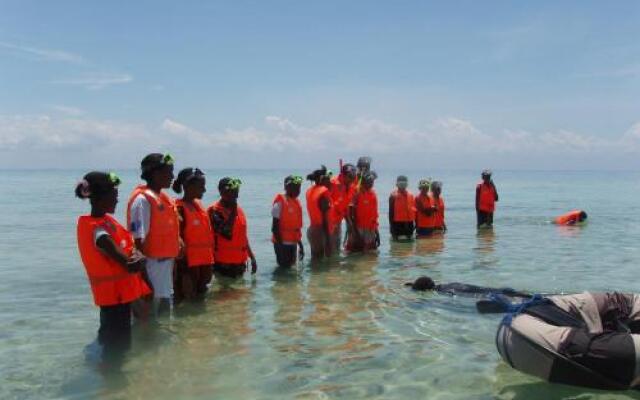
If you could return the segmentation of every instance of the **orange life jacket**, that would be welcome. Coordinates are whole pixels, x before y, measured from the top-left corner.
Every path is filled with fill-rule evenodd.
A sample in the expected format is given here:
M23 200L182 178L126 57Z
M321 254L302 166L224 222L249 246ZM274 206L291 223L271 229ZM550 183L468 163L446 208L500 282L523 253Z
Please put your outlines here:
M349 206L356 190L356 185L352 184L347 186L343 181L341 174L331 179L331 186L330 193L333 206L331 214L332 221L336 224L340 224L347 214Z
M205 266L210 265L214 263L213 245L213 233L209 217L206 211L199 200L195 200L191 203L187 203L180 199L175 203L182 210L182 214L184 218L183 224L182 235L185 248L185 254L188 267Z
M494 212L495 208L495 191L492 185L484 183L485 181L478 183L477 187L479 190L479 200L478 209L483 212Z
M555 223L561 225L574 224L578 222L579 222L579 217L582 211L583 210L573 210L569 212L557 217L555 220Z
M175 258L179 253L179 222L175 204L171 197L164 192L156 193L144 185L139 185L133 191L129 199L127 209L127 226L131 228L131 207L136 197L141 194L146 198L150 206L150 226L146 236L143 242L143 252L147 257L156 258Z
M444 200L441 196L437 200L437 205L436 200L433 196L430 196L431 203L437 207L433 215L433 228L443 228L445 225L445 207Z
M419 228L432 228L436 227L435 222L434 214L428 215L421 211L417 210L416 213L416 226ZM415 199L416 203L420 204L422 207L422 209L430 209L432 206L432 197L429 195L423 195L421 192Z
M374 230L378 229L378 204L377 195L374 189L364 190L359 191L354 195L353 202L353 206L355 210L355 224L358 229L369 230Z
M86 271L93 295L94 303L98 306L108 306L128 303L152 292L138 273L130 273L120 264L105 254L94 243L94 233L97 228L103 228L111 237L116 245L120 247L127 256L131 256L134 246L134 242L130 233L111 216L97 217L87 215L79 217L77 227L77 236L79 252Z
M407 190L404 191L404 193L397 190L392 191L392 196L394 199L394 215L393 222L413 222L415 219L416 213L414 196Z
M279 230L282 242L299 242L302 238L301 230L303 225L303 220L301 204L297 198L291 198L282 194L277 194L273 200L273 204L280 203L281 207L281 211L279 220ZM271 239L275 244L275 236Z
M245 215L241 207L237 205L235 220L233 224L231 239L229 239L214 230L214 258L216 263L227 264L245 264L249 256L248 251L247 222ZM228 208L224 207L219 200L209 207L208 211L210 215L215 212L223 215L226 221L231 217L231 212Z
M328 189L324 186L317 184L315 184L309 188L306 193L306 204L311 226L323 226L323 214L320 208L319 203L320 199L326 198L331 208L332 208L332 201ZM327 223L329 224L329 230L332 231L334 224L331 218L329 217ZM328 213L329 216L331 215L331 209L330 209Z

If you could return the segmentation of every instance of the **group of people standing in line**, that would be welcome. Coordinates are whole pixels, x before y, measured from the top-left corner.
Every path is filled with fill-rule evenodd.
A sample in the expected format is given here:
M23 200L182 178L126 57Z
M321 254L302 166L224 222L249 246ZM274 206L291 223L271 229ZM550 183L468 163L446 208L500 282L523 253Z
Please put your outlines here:
M86 271L96 305L100 307L100 324L98 339L100 343L129 342L132 315L142 319L169 311L172 297L175 302L202 298L214 274L220 279L238 278L246 272L248 263L255 274L258 266L248 238L246 217L238 202L241 179L224 176L218 183L219 199L205 209L201 201L206 189L206 175L198 168L183 168L174 179L174 160L169 154L151 153L141 161L141 179L145 182L135 187L128 200L126 228L113 217L118 199L119 177L113 173L95 171L86 174L76 187L76 197L90 200L91 214L79 217L77 229L79 252ZM359 252L377 249L380 244L378 200L374 187L377 174L370 169L371 158L361 157L356 164L341 164L339 174L335 176L324 166L305 177L313 183L305 193L309 224L306 232L312 258L328 257L343 249L348 252ZM415 236L425 237L446 231L445 208L441 182L424 179L419 182L419 193L416 197L408 190L408 177L399 176L389 199L390 233L394 240L408 240ZM299 197L303 180L301 176L291 175L284 178L284 191L275 196L272 206L272 240L278 265L289 268L305 255L302 241L303 213ZM494 206L499 197L489 171L484 171L476 192L476 207L479 225L492 225ZM173 200L165 190L170 188L183 197ZM343 220L347 223L344 238L342 231Z

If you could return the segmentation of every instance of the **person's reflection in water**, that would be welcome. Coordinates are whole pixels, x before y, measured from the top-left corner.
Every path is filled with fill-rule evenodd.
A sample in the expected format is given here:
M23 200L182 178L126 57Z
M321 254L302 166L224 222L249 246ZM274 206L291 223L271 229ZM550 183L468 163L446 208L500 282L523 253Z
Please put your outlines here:
M445 248L444 234L440 233L435 233L430 236L416 241L415 247L416 251L416 254L421 255L438 254L443 252Z
M497 265L498 259L495 255L495 244L496 236L493 228L485 228L477 230L476 239L477 244L474 249L477 256L474 262L474 267L481 267L485 268Z
M349 257L347 266L330 265L312 270L307 289L308 295L314 310L304 322L304 325L315 331L317 339L313 344L312 351L319 354L337 353L341 356L339 362L346 362L367 359L373 356L372 352L383 345L376 343L371 343L367 338L375 334L379 330L374 322L377 303L374 294L384 289L378 284L375 268L379 262L375 255L365 254L360 256Z
M277 307L274 314L275 331L281 336L275 345L278 350L289 353L298 353L301 349L304 332L301 326L302 314L305 306L304 301L302 277L297 269L286 267L279 267L274 270L272 277L273 283L271 290L272 295Z
M413 255L415 242L414 240L409 240L405 241L389 241L390 248L389 252L390 256L400 258L409 257Z

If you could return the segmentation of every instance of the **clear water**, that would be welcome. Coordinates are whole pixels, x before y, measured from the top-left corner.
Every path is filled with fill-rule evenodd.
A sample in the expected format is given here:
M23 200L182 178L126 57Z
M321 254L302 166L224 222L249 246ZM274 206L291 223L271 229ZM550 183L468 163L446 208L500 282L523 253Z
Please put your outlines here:
M341 257L315 266L306 261L296 270L277 272L269 238L271 200L286 172L235 171L244 181L240 199L249 219L251 240L259 262L259 273L226 290L215 283L204 306L179 306L174 317L155 326L136 327L133 348L120 372L102 369L86 348L95 339L98 320L76 249L75 218L89 207L72 196L73 186L83 171L3 172L0 176L0 249L3 256L0 262L0 398L65 398L244 399L397 398L464 399L625 398L635 392L612 393L548 384L510 369L500 359L493 343L499 316L476 314L473 299L411 292L402 284L426 273L441 282L454 281L546 292L571 292L587 290L640 291L637 279L640 254L637 244L640 228L638 173L550 172L497 172L496 181L501 197L493 231L476 232L473 201L476 172L429 173L443 180L449 230L445 238L398 244L388 242L386 220L382 218L383 243L378 255ZM549 224L551 217L574 207L588 210L591 222L580 228L562 228ZM377 186L383 215L395 171L381 171ZM137 179L134 171L120 171L124 179L118 216L122 218L126 196ZM207 171L212 181L229 171ZM211 184L207 202L213 199L215 185ZM414 186L420 174L408 174Z

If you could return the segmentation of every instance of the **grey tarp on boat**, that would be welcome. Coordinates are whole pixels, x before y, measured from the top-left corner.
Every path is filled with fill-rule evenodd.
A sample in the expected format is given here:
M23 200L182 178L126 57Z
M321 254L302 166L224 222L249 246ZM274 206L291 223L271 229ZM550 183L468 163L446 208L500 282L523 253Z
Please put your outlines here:
M585 293L580 294L548 297L549 301L526 308L521 312L503 320L499 327L496 338L496 345L503 359L516 369L552 382L606 389L624 389L640 387L640 296L632 294L610 293Z

